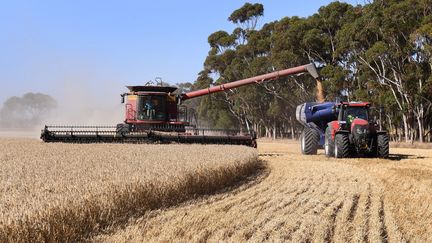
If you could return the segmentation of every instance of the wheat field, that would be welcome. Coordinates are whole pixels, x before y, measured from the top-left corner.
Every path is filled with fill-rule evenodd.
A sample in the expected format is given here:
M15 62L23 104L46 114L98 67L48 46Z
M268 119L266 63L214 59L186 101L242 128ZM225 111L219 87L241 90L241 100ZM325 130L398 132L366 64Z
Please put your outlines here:
M195 198L235 184L258 171L262 166L254 149L242 146L205 145L91 144L46 144L37 140L25 139L10 139L2 138L0 144L0 242L28 242L79 241L112 229L142 215L151 210L175 205L186 200Z
M242 242L246 241L255 242L405 242L432 242L432 150L392 148L389 160L365 158L342 159L326 158L322 152L314 157L301 155L298 143L259 141L259 157L266 162L268 169L255 182L246 184L230 191L168 209L155 210L111 232L93 237L91 241L102 242L170 242L174 241L187 242Z
M67 144L45 144L36 140L22 139L0 139L0 146L0 242L86 241L97 242L204 242L242 242L246 241L257 242L353 242L430 242L432 238L432 151L427 149L392 148L390 159L359 158L343 159L326 158L321 151L317 156L302 156L298 144L284 141L260 141L258 151L243 146L195 145Z

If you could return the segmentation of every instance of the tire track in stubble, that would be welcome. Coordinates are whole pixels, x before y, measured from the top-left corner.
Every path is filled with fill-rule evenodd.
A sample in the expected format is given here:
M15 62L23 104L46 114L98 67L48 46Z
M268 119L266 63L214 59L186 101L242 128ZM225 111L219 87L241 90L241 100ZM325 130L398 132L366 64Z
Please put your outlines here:
M244 200L231 202L229 203L230 207L229 209L224 212L228 212L233 206L239 207L237 206L241 205L244 207L244 211L246 211L251 210L257 207L264 206L272 202L267 199L269 198L262 197L262 195L266 195L271 193L272 189L273 186L265 186L261 191L260 189L260 193L253 196L245 195L241 197L247 198ZM292 194L296 194L299 190L305 190L307 191L310 186L308 183L301 188L299 188L291 190L286 189L281 192L283 193L287 193L288 195ZM223 206L219 208L214 209L217 211L224 208L226 208L224 200L219 203ZM281 186L282 182L275 185ZM259 200L255 199L258 197L262 199Z
M324 239L328 231L328 230L324 228L332 228L331 224L327 227L325 226L331 218L336 216L340 208L343 203L339 190L340 185L339 181L330 180L329 186L318 195L321 200L311 207L308 207L299 213L303 215L308 215L301 225L298 231L294 232L292 237L293 241L299 241L303 239L310 240L313 238L316 239L314 235L320 239ZM325 178L332 178L328 174Z
M315 186L306 194L298 194L294 197L289 199L282 207L279 205L266 212L265 223L272 225L272 224L276 225L276 229L281 229L286 223L280 220L275 220L272 215L279 214L282 210L284 218L290 214L304 214L308 212L317 205L316 201L310 200L311 198L315 198L319 195L325 194L328 190L330 184L329 184L326 176L317 177L313 184ZM264 238L252 239L255 240L264 240L268 239L265 236L272 232L276 230L272 226L266 227L264 223L259 223L259 229L264 233ZM301 221L297 221L293 224L290 224L294 227L289 227L283 231L285 232L294 233L299 229L301 225ZM287 240L291 239L290 235L286 236L279 235L281 240ZM295 212L299 210L303 212ZM304 200L303 197L307 197Z
M381 229L381 237L383 242L386 243L388 242L388 230L386 224L385 212L384 207L384 201L381 195L380 202L379 215L380 219Z
M296 186L294 190L290 190L287 186L285 190L277 190L280 192L289 191L289 194L281 193L277 194L273 193L272 194L273 190L267 190L267 195L275 195L269 200L265 193L261 195L264 199L259 201L255 203L249 204L245 211L257 211L256 208L266 209L264 208L272 209L271 205L275 204L276 200L280 206L268 211L258 210L259 215L272 215L278 210L295 203L299 196L304 195L309 195L314 192L311 189L315 187L313 182L306 180L305 181L302 177L300 186ZM242 230L246 240L254 236L257 230L262 228L269 221L267 217L261 218L251 218L247 216L238 218L240 221L244 220L246 225L251 225L252 222L254 227L250 227ZM285 199L290 199L281 206L280 205ZM243 208L246 205L236 205ZM323 182L321 182L316 185L318 186ZM266 201L265 205L262 201ZM282 195L282 197L279 196Z
M261 237L261 240L267 240L267 236L270 232L268 231L274 231L271 228L267 230L266 229L267 224L270 224L274 219L274 215L280 213L281 211L287 214L293 213L296 209L298 210L303 208L301 207L306 207L305 212L309 211L312 206L314 202L311 202L309 199L326 192L328 190L328 186L324 187L320 187L324 182L324 177L321 177L318 183L312 183L313 187L308 190L311 193L305 194L305 191L301 191L291 198L283 195L276 195L280 197L277 204L272 203L270 207L262 214L256 219L254 228L255 230L252 235L256 234L257 229L263 232L264 236L265 237ZM299 196L306 196L306 201L300 200L299 202ZM298 202L295 204L293 203ZM291 231L294 232L295 230Z
M367 233L368 221L367 223L368 217L368 198L370 197L368 189L368 183L361 185L359 189L360 193L357 205L357 209L356 209L354 214L349 216L353 221L349 221L350 225L349 230L353 229L352 235L348 235L350 241L363 241L368 238Z
M359 198L359 194L355 193L354 194L350 194L345 196L344 204L340 212L335 219L334 240L338 242L349 242L352 237L354 227L352 222L356 213L358 205Z
M222 199L215 202L214 204L216 207L221 206L221 208L225 208L227 212L232 207L236 205L248 205L256 201L256 198L264 194L273 187L276 186L276 187L280 187L284 182L280 180L277 180L277 183L272 185L268 185L261 183L252 188L248 188L244 191L238 193L238 197L234 197L222 198ZM296 189L292 190L296 192Z

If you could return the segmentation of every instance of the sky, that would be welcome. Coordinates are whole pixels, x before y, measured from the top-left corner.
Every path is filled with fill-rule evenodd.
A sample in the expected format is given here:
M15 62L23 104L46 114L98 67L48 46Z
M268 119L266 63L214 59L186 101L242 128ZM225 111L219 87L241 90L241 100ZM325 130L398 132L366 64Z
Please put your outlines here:
M183 1L107 0L101 1L76 0L72 1L60 0L15 0L11 1L0 0L0 106L9 96L20 96L27 92L39 92L51 95L58 100L71 100L78 99L85 105L87 99L119 101L119 94L126 91L124 85L139 85L160 76L165 81L173 84L181 82L193 82L202 69L204 60L209 50L207 38L211 33L220 30L230 31L236 27L226 19L236 9L240 8L246 1L209 1L203 0ZM261 0L264 7L264 17L260 20L261 25L267 22L280 19L286 16L297 16L306 17L316 12L318 8L331 2L326 0L297 1L277 0ZM344 1L355 5L364 2L361 0Z

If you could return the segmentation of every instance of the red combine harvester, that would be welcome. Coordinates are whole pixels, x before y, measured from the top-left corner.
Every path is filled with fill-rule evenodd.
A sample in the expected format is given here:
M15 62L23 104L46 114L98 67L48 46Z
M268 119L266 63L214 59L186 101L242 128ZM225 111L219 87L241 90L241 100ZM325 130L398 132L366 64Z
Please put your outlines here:
M172 142L185 143L226 144L236 144L256 147L256 136L254 131L250 130L245 133L239 131L231 130L201 129L191 125L191 115L188 111L187 107L181 105L182 101L214 93L228 90L251 84L257 84L268 81L276 80L280 77L308 72L318 81L319 76L313 63L241 80L178 95L174 94L177 88L168 86L126 86L130 91L121 95L123 104L126 97L125 112L125 118L124 122L115 126L45 126L41 134L41 139L45 142L62 142L85 143L103 142L158 143L168 143Z

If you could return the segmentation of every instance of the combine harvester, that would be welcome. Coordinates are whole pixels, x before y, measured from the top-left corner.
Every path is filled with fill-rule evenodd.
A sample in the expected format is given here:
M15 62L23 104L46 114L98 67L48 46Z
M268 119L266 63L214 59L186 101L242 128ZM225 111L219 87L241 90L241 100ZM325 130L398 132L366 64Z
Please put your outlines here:
M124 123L113 126L45 126L41 134L41 139L45 142L93 143L98 142L117 143L168 143L172 142L183 143L226 144L236 144L256 147L256 134L252 129L244 133L239 131L202 129L191 126L191 116L187 107L181 105L182 101L198 97L232 89L251 84L258 84L264 82L276 80L281 77L307 72L317 80L317 86L322 87L314 63L300 66L241 80L178 95L173 93L178 88L167 86L126 86L130 91L121 95L123 104L126 98Z

